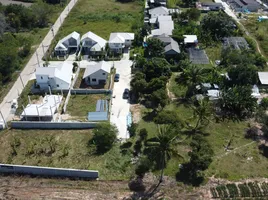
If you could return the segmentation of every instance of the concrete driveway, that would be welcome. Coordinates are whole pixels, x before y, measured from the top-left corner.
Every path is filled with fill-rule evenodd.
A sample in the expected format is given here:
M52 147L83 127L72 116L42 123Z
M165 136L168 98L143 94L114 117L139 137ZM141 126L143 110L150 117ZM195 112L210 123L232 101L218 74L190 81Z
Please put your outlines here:
M123 99L123 93L125 88L126 88L130 89L131 71L132 60L131 62L129 59L129 55L127 54L126 53L121 61L115 61L114 64L116 69L116 73L120 73L120 78L119 82L114 83L113 95L116 98L112 98L112 105L110 115L110 119L111 123L115 125L117 127L119 134L118 133L118 138L126 139L130 137L127 131L127 116L129 115L130 111L130 105L128 100L127 99Z

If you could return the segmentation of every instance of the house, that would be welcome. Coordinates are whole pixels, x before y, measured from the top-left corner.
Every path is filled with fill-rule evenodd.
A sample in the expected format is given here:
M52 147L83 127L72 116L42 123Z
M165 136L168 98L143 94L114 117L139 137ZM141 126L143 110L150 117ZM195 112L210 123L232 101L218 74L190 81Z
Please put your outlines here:
M59 41L54 49L55 54L58 56L64 56L71 53L75 53L79 50L80 42L80 34L76 32L73 32Z
M21 116L22 120L31 121L52 121L53 119L54 114L56 113L60 105L63 98L62 96L58 95L47 95L43 98L42 103L34 104L33 105L30 101L29 103L24 109L21 114Z
M162 35L155 37L157 38L161 41L163 42L165 47L164 48L164 54L169 57L170 56L175 56L179 54L180 54L180 49L178 43L170 37L168 35L162 34Z
M196 46L198 44L198 40L196 35L183 35L184 39L184 44L187 46Z
M168 15L164 16L159 16L155 18L150 18L149 22L151 23L149 24L157 24L155 25L159 26L159 23L168 21L172 21L172 16Z
M90 31L88 32L82 36L81 40L82 46L82 50L84 54L89 54L98 55L105 51L105 47L107 43L107 41L99 36Z
M87 67L84 73L83 78L84 79L86 84L89 85L97 85L106 84L106 81L110 72L111 66L108 62L100 61L102 62L97 63L96 65L90 66Z
M130 47L132 42L134 39L134 33L130 33L118 32L116 33L112 33L110 34L109 43L109 48L113 51L117 52L118 53L122 53L124 48Z
M253 0L227 0L227 1L232 8L233 9L237 12L257 12L261 7L261 6L257 1Z
M200 10L201 10L201 12L217 11L223 10L225 9L222 4L222 3L206 2L200 3L202 2L196 2L196 8Z
M258 77L261 85L264 86L268 86L268 72L258 72Z
M166 7L167 3L167 0L148 0L147 2L150 8L161 6L162 6Z
M47 67L40 67L36 68L36 73L35 71L36 79L36 85L38 85L41 89L48 90L49 88L54 89L69 89L71 85L73 74L72 72L73 66L71 63L65 62L50 62L49 66Z
M228 38L223 38L223 47L225 48L229 48L227 47L238 50L244 49L248 49L249 47L249 46L246 40L244 39L246 38L240 37L226 37Z
M162 21L158 22L158 27L160 28L152 30L151 33L154 36L158 36L164 34L169 35L171 36L174 29L174 23L171 19L171 21Z
M148 13L149 11L150 18L157 18L159 16L168 16L170 14L169 9L163 6L159 6L161 7L158 7L150 9L149 9Z

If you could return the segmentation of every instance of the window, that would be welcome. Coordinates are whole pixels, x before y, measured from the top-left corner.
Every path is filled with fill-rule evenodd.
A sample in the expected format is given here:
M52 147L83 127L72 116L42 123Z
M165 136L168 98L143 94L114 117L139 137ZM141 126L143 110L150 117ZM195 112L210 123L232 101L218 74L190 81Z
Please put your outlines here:
M96 82L96 81L95 77L93 80L92 78L92 82Z
M57 86L58 87L59 87L58 83Z
M102 73L102 75L105 75L107 73Z
M43 79L42 75L41 78L42 79Z

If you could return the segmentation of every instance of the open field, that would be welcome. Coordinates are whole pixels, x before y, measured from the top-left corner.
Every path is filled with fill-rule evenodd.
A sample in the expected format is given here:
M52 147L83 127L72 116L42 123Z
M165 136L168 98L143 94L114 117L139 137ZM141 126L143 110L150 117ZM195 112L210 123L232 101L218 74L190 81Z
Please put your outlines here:
M81 116L86 117L88 113L88 112L92 112L96 111L96 106L97 100L101 99L105 99L109 98L109 96L104 94L96 94L82 95L78 95L72 94L74 95L71 95L67 108L67 113L71 115L72 116Z
M258 22L257 19L258 15L248 15L248 19L246 20L241 20L241 22L245 27L250 34L252 36L257 40L263 54L267 57L268 57L268 38L266 37L268 30L268 21Z
M11 130L0 131L0 140L1 144L0 149L0 163L7 163L28 165L67 168L86 169L99 170L101 179L114 179L119 180L124 179L128 179L132 172L134 171L130 169L133 167L130 163L130 156L127 154L123 156L120 152L119 145L116 144L110 151L102 155L96 155L95 152L94 147L90 146L90 141L92 137L92 130L16 130ZM119 156L121 160L118 160Z
M143 8L143 3L138 1L126 3L122 3L112 0L104 0L100 1L92 0L79 0L68 16L65 20L59 32L56 36L56 40L54 42L54 46L58 40L74 31L78 32L82 35L89 31L91 31L107 40L108 40L111 32L124 32L131 31L131 27L134 22L140 21L142 8Z
M249 139L245 139L244 135L248 124L249 123L245 121L240 122L226 121L218 123L212 118L210 123L203 132L207 133L206 137L213 149L215 154L213 161L206 173L209 178L214 175L217 177L225 178L229 180L237 180L247 178L267 177L268 167L268 159L260 154L257 143ZM167 168L165 170L165 174L175 178L175 176L178 171L178 165L183 163L189 159L187 154L190 149L188 145L190 141L190 136L178 148L180 154L184 155L184 161L173 157L168 164ZM179 103L173 103L164 108L168 110L175 110L178 114L180 118L194 124L195 120L192 119L193 113L191 109L186 105ZM147 128L149 137L154 137L157 133L157 127L155 123L147 120L146 116L151 111L145 109L143 112L143 118L139 124L139 129ZM236 151L228 153L227 155L222 155L226 153L224 146L228 143L231 138L234 138L230 147L231 149L238 148ZM180 138L184 139L188 136L182 133Z

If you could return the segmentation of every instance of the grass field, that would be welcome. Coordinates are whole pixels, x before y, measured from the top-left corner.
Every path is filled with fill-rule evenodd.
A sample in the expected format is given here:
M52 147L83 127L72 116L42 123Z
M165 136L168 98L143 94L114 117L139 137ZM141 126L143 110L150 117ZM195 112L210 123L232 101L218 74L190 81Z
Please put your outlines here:
M134 167L130 163L130 159L129 155L121 155L118 145L115 145L114 148L104 155L96 155L93 147L89 145L89 142L92 137L92 131L90 130L33 130L6 130L0 132L0 140L1 144L0 149L0 159L1 163L7 163L28 165L67 168L86 169L99 170L101 179L128 179L132 172L131 168Z
M132 24L136 21L140 21L142 8L143 8L143 3L138 1L126 3L122 3L112 0L79 0L68 16L65 20L59 32L56 37L56 41L74 31L78 32L82 35L89 31L91 31L107 40L108 40L111 32L118 32L131 31Z
M262 51L267 58L268 58L268 38L266 37L268 30L268 21L258 22L257 19L258 16L256 15L250 15L247 20L241 20L241 21L249 33L257 40Z
M88 113L88 112L92 112L96 111L96 106L97 100L101 99L105 99L109 98L109 96L102 94L96 94L82 95L78 95L72 94L74 95L71 95L67 108L67 113L71 115L72 116L82 116L86 117Z
M240 122L226 121L218 123L212 118L210 123L204 131L207 135L205 136L213 148L215 155L213 161L206 173L209 178L214 175L217 177L225 178L229 180L237 180L252 177L267 177L268 167L268 160L259 153L258 144L249 139L245 139L244 135L248 124L249 123L245 121ZM176 158L171 159L164 173L174 178L179 169L178 165L183 163L189 159L187 154L190 149L189 146L190 138L188 138L178 148L180 154L184 155L184 161ZM190 107L183 104L173 103L164 108L168 110L175 110L180 118L194 124L194 120L192 119L193 113ZM157 133L157 125L151 121L147 121L144 117L139 124L139 129L147 128L149 137L154 137ZM239 149L226 155L222 154L226 154L224 147L232 137L233 139L231 146L232 149L239 148ZM143 117L150 111L144 110L143 113ZM184 139L187 135L181 134L181 138Z

